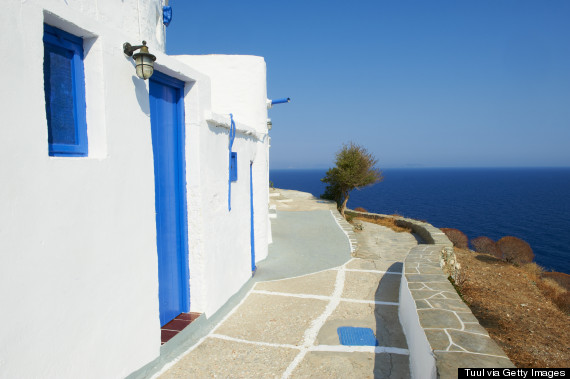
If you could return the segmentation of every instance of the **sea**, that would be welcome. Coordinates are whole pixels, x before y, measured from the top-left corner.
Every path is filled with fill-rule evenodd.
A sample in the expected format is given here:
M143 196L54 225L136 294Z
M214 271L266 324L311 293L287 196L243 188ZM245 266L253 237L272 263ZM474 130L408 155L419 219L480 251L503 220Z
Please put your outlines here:
M407 168L383 170L384 180L372 186L351 191L348 208L362 207L372 213L393 214L426 221L437 227L446 227L459 229L471 239L480 236L486 236L496 241L504 236L515 236L529 243L535 255L535 261L546 269L570 274L570 168ZM318 197L323 193L326 185L319 180L325 176L326 169L314 170L270 170L270 179L276 188L291 189L308 192Z

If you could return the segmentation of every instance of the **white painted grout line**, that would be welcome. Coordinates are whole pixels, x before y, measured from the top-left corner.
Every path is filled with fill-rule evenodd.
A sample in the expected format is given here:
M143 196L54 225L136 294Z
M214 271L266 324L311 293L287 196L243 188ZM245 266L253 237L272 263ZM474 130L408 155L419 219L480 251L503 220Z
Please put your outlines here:
M203 337L195 344L183 352L166 364L156 373L150 379L155 379L157 378L177 363L183 358L204 342L204 340L213 334L245 301L249 296L253 289L252 287L248 292L236 306L226 315L224 317L213 329L209 331L207 335Z
M342 217L335 217L335 215L331 209L330 211L332 216L335 221L339 227L343 232L346 236L348 240L350 248L351 253L353 253L356 249L355 243L354 245L351 241L349 233L345 229L341 224L340 220L342 219L343 220L346 222Z
M314 299L328 301L333 300L333 296L328 296L308 294L285 293L281 292L275 292L264 290L254 290L250 292L252 293L270 295L289 297L298 298L310 299ZM397 302L391 302L370 300L360 299L356 299L340 297L340 301L346 302L359 303L379 305L388 305L397 306L400 304Z
M320 271L317 271L302 275L289 277L281 279L276 279L261 281L255 282L255 286L260 283L267 283L283 281L291 279L295 279L304 277L321 273L328 271L334 270L338 270L343 266L336 266L338 267L327 268Z
M208 335L214 334L219 327L230 317L234 314L239 307L248 299L250 295L253 290L253 288L251 288L247 293L235 307L222 318L214 328L210 331Z
M443 291L441 291L425 299L433 299L431 298L437 299L435 300L440 299L444 300L448 298L435 298L434 298L435 296L440 295L444 296L443 295Z
M465 329L465 325L459 316L455 311L452 311L455 316L456 316L459 321L461 325L461 331L464 331Z
M255 345L260 346L265 346L281 348L301 349L301 347L293 345L287 344L282 344L270 343L266 342L252 341L236 338L224 335L218 334L210 334L209 337L212 338L225 340L229 341L242 343Z
M457 348L461 349L461 351L465 352L469 352L466 349L461 346L454 343L452 345L456 347ZM447 350L451 352L452 351L458 351L456 350Z
M401 348L378 346L356 346L334 345L316 345L309 350L312 351L337 352L357 352L380 353L384 353L404 355L409 355L409 350Z
M452 310L441 308L421 308L417 310L424 311L443 311L453 313L459 318L455 312L457 312ZM462 313L469 313L467 312L459 312ZM424 299L417 299L420 300L426 300Z
M400 303L341 298L344 287L346 271L357 272L370 272L401 275L401 273L371 270L346 269L346 265L357 259L353 257L343 265L295 277L258 282L254 285L236 306L227 314L223 318L207 335L203 337L195 344L166 364L150 378L156 379L204 342L208 337L262 346L299 349L300 351L281 377L287 379L309 351L370 352L409 355L409 350L391 347L368 346L320 345L315 347L314 343L320 330L328 318L342 301L348 302L398 306ZM316 299L329 301L323 313L311 323L311 325L305 332L302 346L251 341L239 339L215 333L218 328L247 300L251 293ZM331 270L338 271L333 293L330 297L317 295L281 293L262 290L254 290L258 283L274 282L297 278L324 272ZM342 217L337 218L332 211L330 211L336 223L346 235L349 242L351 253L356 251L348 232L340 225L340 220L345 221ZM349 232L353 234L351 228Z
M425 282L430 284L443 283L449 283L449 281L433 281L429 282ZM433 289L426 284L423 284L429 289L435 291L437 291L437 289ZM408 282L411 283L421 283L419 282ZM415 275L417 274L413 274L411 275ZM450 292L449 290L448 292Z
M425 330L442 330L449 331L447 330L462 331L460 332L471 334L485 337L489 338L491 337L487 334L480 333L468 331L460 329L454 328L422 328ZM472 323L470 324L475 324L480 325L479 323Z
M201 344L208 336L207 334L206 336L202 337L196 344L192 346L187 350L163 366L158 372L153 375L150 379L156 379L171 368L176 364L185 356L191 352Z
M320 295L304 294L285 293L281 292L275 292L263 290L254 290L253 293L269 295L272 295L281 296L298 298L313 299L317 299L319 300L330 301L332 297Z
M377 273L385 274L398 275L402 275L402 273L400 272L383 271L377 270L356 269L355 269L345 269L345 271L352 272L358 272Z
M398 303L341 298L344 287L346 265L357 258L352 258L343 265L335 268L321 271L334 270L338 272L332 297L313 295L279 293L261 290L256 290L254 285L243 298L207 335L203 337L195 344L166 364L156 373L150 379L155 379L170 369L184 357L190 353L205 341L208 337L260 345L291 348L300 349L301 351L290 365L283 375L283 378L288 378L307 353L314 348L313 344L320 329L341 301L382 305L398 305ZM314 321L309 329L305 332L304 343L302 347L291 345L283 345L235 339L231 337L218 334L214 332L230 317L234 314L239 307L247 300L251 293L260 293L264 294L304 298L312 298L330 301L322 315ZM285 280L287 279L274 280L274 281ZM301 277L313 274L298 276ZM388 349L398 349L396 348L385 348ZM386 351L377 351L380 353Z
M455 344L453 342L453 341L451 337L447 331L447 330L443 329L445 330L443 330L446 335L448 339L449 344L448 345L445 350L445 351L449 351L450 347Z
M455 351L437 350L433 350L433 352L455 353L466 353L470 354L486 356L499 358L508 359L510 359L506 356L503 356L491 354L489 354L474 352L466 350L463 348L466 351Z
M283 379L289 378L294 370L304 358L310 348L312 348L317 337L318 333L328 318L340 303L340 299L344 288L345 277L344 266L343 268L337 272L337 276L333 293L330 301L322 314L312 322L310 327L305 331L301 350L290 364L282 375Z
M400 304L397 302L391 302L379 301L363 300L357 299L341 298L341 301L348 302L357 303L361 303L379 305L386 305L397 306Z

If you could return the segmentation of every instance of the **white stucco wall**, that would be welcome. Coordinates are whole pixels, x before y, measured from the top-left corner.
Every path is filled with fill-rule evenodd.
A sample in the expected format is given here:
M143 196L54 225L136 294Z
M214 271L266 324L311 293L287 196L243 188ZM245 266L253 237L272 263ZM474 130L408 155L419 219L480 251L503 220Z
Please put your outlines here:
M267 173L268 161L266 91L266 68L263 58L254 56L216 55L201 56L176 56L178 60L208 76L211 84L211 112L206 111L205 118L209 120L207 128L200 128L193 133L199 133L201 143L193 148L200 150L200 168L194 166L194 172L200 172L200 203L195 205L201 209L199 217L189 222L190 245L201 246L202 251L195 251L190 255L191 310L213 314L251 277L249 165L253 160L254 219L256 262L266 258L268 249L268 178ZM228 182L228 146L230 113L233 114L237 129L233 150L238 153L238 181L232 183L232 211L227 210ZM189 182L198 179L189 177ZM193 235L192 230L201 231Z
M0 377L5 378L103 378L121 378L158 356L160 348L153 166L146 83L134 78L133 62L123 57L122 42L148 39L152 50L164 44L160 28L150 24L145 28L131 22L161 5L160 1L76 1L4 1L0 21L4 37L0 41L0 53L9 58L2 61L3 76L0 139L0 178L0 304ZM84 38L86 92L89 156L85 158L49 157L43 83L43 26L45 22Z
M266 65L263 57L239 55L186 55L177 57L178 59L199 71L211 77L212 99L212 112L220 114L233 114L235 120L251 127L260 133L267 133L267 113L266 102L267 98L266 79Z
M162 22L162 7L165 0L123 0L119 1L109 0L42 0L10 1L17 8L21 2L24 9L30 7L44 8L46 12L51 13L70 23L75 24L80 28L87 28L87 30L103 26L107 29L115 29L120 35L132 38L128 42L134 45L146 40L150 50L165 52L165 28ZM4 17L12 16L15 14L7 13ZM80 34L70 30L74 34Z
M148 92L148 83L136 78L133 60L122 55L123 42L139 43L144 38L157 58L155 69L185 82L185 117L191 310L212 314L247 281L251 274L250 243L249 166L253 160L256 244L256 260L266 258L268 233L267 200L268 196L265 63L261 57L175 58L164 54L164 30L160 17L161 1L67 0L8 0L0 16L2 32L11 37L0 39L4 77L0 110L3 120L0 130L0 178L0 304L0 377L117 378L126 376L160 355L160 336L153 163ZM84 38L86 111L89 152L88 158L49 157L43 81L43 22ZM238 153L238 181L232 184L232 212L227 211L228 131L222 124L229 124L228 112L232 112L239 128L232 150Z

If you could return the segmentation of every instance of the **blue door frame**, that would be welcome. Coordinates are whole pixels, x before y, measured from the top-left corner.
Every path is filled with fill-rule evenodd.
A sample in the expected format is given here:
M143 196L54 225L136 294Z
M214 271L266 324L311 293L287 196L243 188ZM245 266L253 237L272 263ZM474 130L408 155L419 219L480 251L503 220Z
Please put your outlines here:
M183 312L188 312L190 308L187 229L186 182L184 110L183 101L185 83L155 71L149 82L149 94L155 181L155 195L159 289L160 325L164 325Z
M252 168L253 162L250 162L250 208L251 220L250 233L251 255L251 263L252 273L255 273L256 268L255 261L255 243L254 220L254 216L253 193L253 183Z

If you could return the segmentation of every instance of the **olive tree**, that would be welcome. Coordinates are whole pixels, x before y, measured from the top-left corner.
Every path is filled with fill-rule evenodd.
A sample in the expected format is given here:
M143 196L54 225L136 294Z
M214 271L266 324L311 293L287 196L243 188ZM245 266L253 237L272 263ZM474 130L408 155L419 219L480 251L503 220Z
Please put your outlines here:
M327 171L326 176L320 180L328 185L320 198L336 201L339 210L344 217L347 203L352 190L361 188L372 185L379 182L383 179L381 171L375 168L377 161L373 155L364 148L351 142L350 144L344 145L336 154L335 167L331 168Z

